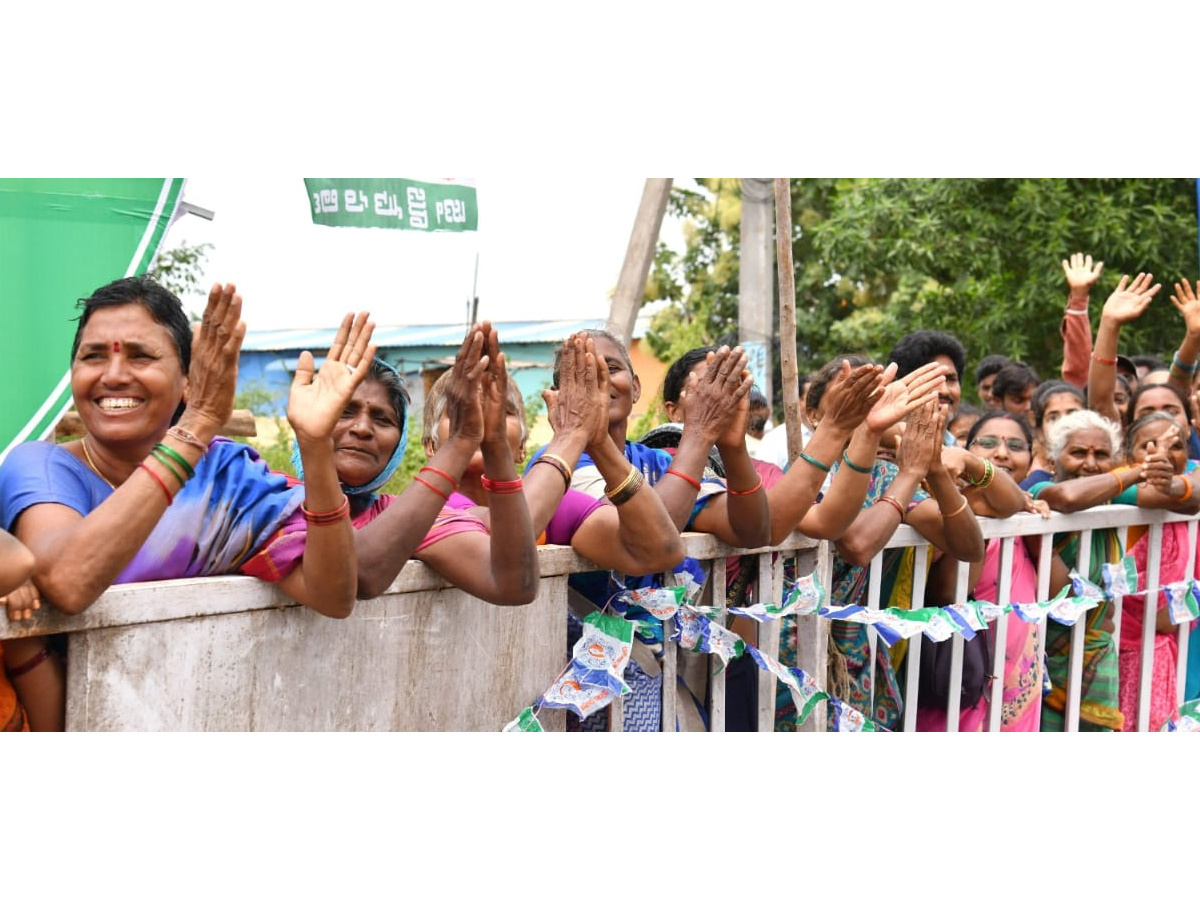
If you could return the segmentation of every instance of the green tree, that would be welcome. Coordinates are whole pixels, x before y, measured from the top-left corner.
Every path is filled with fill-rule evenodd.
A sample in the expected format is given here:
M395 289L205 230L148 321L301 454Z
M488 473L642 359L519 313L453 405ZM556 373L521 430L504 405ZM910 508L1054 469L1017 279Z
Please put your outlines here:
M1056 376L1063 356L1058 327L1067 294L1060 261L1079 250L1105 261L1104 277L1093 290L1092 323L1121 275L1151 270L1166 287L1143 318L1122 331L1122 352L1170 355L1182 336L1182 322L1167 298L1171 282L1200 272L1195 181L1190 179L795 179L791 182L798 366L809 372L837 353L856 350L883 359L898 338L916 328L936 328L956 334L968 348L968 368L989 352L1030 362L1043 378ZM665 361L700 343L713 343L736 334L739 180L697 178L698 190L675 189L670 212L685 220L686 251L679 255L660 244L646 295L669 303L655 320L651 348Z
M203 283L204 271L208 253L214 246L208 242L195 245L182 241L178 246L160 250L146 273L169 290L182 300L204 294Z

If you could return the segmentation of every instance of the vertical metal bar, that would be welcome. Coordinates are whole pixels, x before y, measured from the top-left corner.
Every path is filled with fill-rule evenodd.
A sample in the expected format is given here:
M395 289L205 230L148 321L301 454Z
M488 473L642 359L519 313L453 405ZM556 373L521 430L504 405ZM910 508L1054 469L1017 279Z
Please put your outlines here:
M905 687L904 695L905 699L902 729L910 732L916 730L916 721L919 702L918 693L920 660L922 638L918 635L908 641ZM927 577L929 544L917 545L914 557L912 604L913 609L923 609Z
M1041 602L1048 599L1049 595L1053 550L1053 534L1042 534L1037 564L1037 581L1034 602ZM1045 651L1047 634L1047 621L1043 617L1037 624L1036 658L1039 671L1044 673L1047 660ZM1039 689L1039 714L1038 718L1040 724L1043 693Z
M663 621L662 694L662 731L673 732L677 729L677 679L678 665L677 654L679 650L678 642L672 640L675 630L675 623L673 618Z
M868 645L867 667L866 671L870 688L868 694L868 709L861 711L869 717L873 718L872 713L875 707L876 670L877 634L872 626L863 623L862 627L866 630ZM882 555L884 551L880 550L872 559L869 565L868 609L875 611L879 609L882 574Z
M965 640L959 632L952 635L950 683L948 700L946 730L950 733L958 732L959 726L964 646ZM969 562L958 561L956 571L955 604L962 604L966 602L969 579Z
M828 689L827 677L829 657L829 621L820 615L814 614L801 618L797 625L797 635L810 636L810 640L798 646L798 666L815 678L823 689ZM805 560L813 559L816 573L823 586L827 597L832 593L833 545L828 541L822 541L815 550L805 551ZM799 726L800 731L812 733L824 733L827 727L828 713L828 703L818 703L803 725ZM798 574L803 570L798 557L794 568ZM777 579L782 580L782 571L778 570Z
M1178 653L1176 679L1177 688L1176 707L1181 706L1184 702L1187 674L1188 645L1192 623L1188 622L1180 625L1177 630ZM1187 523L1188 545L1187 563L1184 577L1189 580L1194 577L1197 546L1197 533L1198 521L1194 519Z
M1079 730L1079 717L1081 702L1083 653L1086 630L1086 614L1072 626L1070 656L1065 714L1064 731L1074 732ZM1092 530L1088 529L1079 533L1079 547L1076 571L1086 579L1090 564L1090 542Z
M1140 666L1138 696L1137 731L1146 733L1150 727L1150 697L1153 680L1154 649L1157 635L1156 627L1162 545L1163 523L1158 522L1150 524L1146 579L1146 593L1144 606L1142 642L1140 652Z
M710 709L709 732L725 732L725 673L719 657L715 654L708 654L708 673ZM725 625L726 619L724 611L726 607L726 557L719 557L712 560L711 568L712 598L713 605L720 611L715 620L718 624ZM745 565L745 557L741 562Z
M991 691L990 689L987 731L998 732L1002 730L1002 709L1007 658L1007 633L1009 612L997 617L987 634L976 635L975 640L993 640ZM997 606L1006 607L1011 603L1012 572L1016 537L1006 537L1001 539L998 567L998 585L996 599Z

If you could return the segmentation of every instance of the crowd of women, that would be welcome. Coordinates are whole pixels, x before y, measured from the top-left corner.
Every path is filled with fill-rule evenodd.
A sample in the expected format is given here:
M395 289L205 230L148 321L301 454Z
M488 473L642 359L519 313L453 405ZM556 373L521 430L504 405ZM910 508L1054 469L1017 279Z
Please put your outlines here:
M794 460L780 446L781 426L747 442L753 382L741 347L699 347L673 362L662 389L668 423L634 440L629 419L642 390L625 345L605 331L578 332L557 349L552 386L543 393L553 437L526 460L525 411L495 329L487 322L469 328L452 365L425 394L421 441L427 462L399 494L381 493L406 454L410 401L402 377L376 355L369 315L347 313L319 368L307 350L298 361L286 413L295 437L294 476L272 471L251 447L218 434L231 413L244 324L241 297L232 284L213 286L201 321L193 330L177 297L147 278L124 278L81 300L69 382L86 434L70 443L29 442L14 449L0 466L0 594L11 622L32 621L45 602L66 615L84 611L112 584L238 572L276 583L287 596L323 615L341 618L388 588L408 559L422 560L453 585L491 604L533 603L539 591L538 543L572 545L597 571L572 576L568 647L587 612L599 609L641 621L625 680L634 689L617 723L606 709L583 720L568 713L569 730L660 728L664 636L660 622L624 600L630 588L682 584L692 598L711 588L698 561L685 556L681 531L705 532L736 548L768 548L796 530L834 545L833 605L865 604L871 560L882 551L881 605L905 608L953 603L960 563L968 563L971 597L994 600L1001 575L999 545L983 539L978 518L1046 514L1110 502L1200 512L1193 481L1200 444L1192 428L1193 386L1200 349L1200 303L1186 281L1171 295L1185 322L1185 337L1165 376L1142 372L1116 352L1120 326L1139 315L1159 289L1148 274L1122 280L1105 304L1093 347L1086 302L1103 265L1078 255L1063 263L1071 294L1064 319L1063 379L1041 383L1028 365L988 356L976 372L981 409L961 405L964 346L950 334L919 330L898 341L884 365L858 355L837 356L806 381L803 446ZM969 642L970 656L1004 654L1003 730L1062 729L1070 632L1051 623L1042 647L1038 628L1010 615L1004 647L990 647L987 634ZM1112 610L1103 603L1087 617L1081 727L1120 730L1135 721L1144 582L1123 602L1120 647L1113 646ZM885 729L899 728L905 707L906 641L878 651L863 624L833 622L829 644L828 691ZM54 639L30 635L0 642L0 725L8 730L61 730L66 712L64 658ZM726 730L758 730L758 668L747 653L726 669ZM1175 630L1163 611L1155 644L1151 723L1156 728L1177 710ZM918 728L946 728L946 685L937 645L922 647ZM1147 535L1092 531L1089 578L1128 551L1145 577ZM736 608L777 598L756 597L758 555L729 557L725 605ZM984 662L963 679L959 730L983 728L989 703ZM1018 538L1011 562L1012 603L1033 601L1037 541ZM711 710L703 678L681 679L678 727L705 727ZM1161 582L1187 576L1187 533L1168 525L1163 542ZM1054 535L1052 590L1064 584L1079 555L1078 535ZM930 553L884 548L903 522L931 544ZM798 720L790 692L780 689L774 728L794 731ZM779 660L797 665L797 628L785 618ZM730 616L725 624L752 646L760 637L752 618Z

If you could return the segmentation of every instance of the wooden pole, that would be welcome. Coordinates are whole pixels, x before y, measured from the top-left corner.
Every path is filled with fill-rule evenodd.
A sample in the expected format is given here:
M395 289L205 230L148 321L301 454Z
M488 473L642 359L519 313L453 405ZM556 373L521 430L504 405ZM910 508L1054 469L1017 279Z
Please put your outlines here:
M646 282L664 217L673 179L647 179L615 292L611 304L607 327L627 348L630 344L632 333L645 291Z
M789 463L797 458L802 449L798 376L795 341L796 329L795 306L795 293L792 250L792 225L790 191L790 180L786 178L775 178L774 183L779 300L779 321L781 380Z

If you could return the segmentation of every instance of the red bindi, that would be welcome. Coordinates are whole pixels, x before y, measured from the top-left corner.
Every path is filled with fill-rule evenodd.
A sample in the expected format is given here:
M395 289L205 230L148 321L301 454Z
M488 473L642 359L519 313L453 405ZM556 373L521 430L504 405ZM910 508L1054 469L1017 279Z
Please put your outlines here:
M115 341L113 343L113 353L115 354L120 352L120 346L119 342Z

